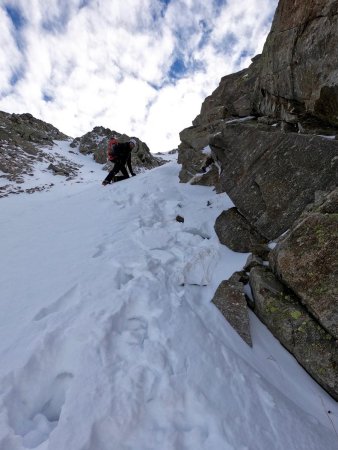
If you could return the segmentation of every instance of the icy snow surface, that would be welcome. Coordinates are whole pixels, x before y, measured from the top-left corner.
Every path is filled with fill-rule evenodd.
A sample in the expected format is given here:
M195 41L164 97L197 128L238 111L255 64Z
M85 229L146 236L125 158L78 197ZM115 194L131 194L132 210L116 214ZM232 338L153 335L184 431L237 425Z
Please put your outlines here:
M41 450L258 450L287 449L326 450L337 449L338 408L336 403L312 380L254 316L250 315L253 349L245 344L210 301L219 283L244 265L247 255L235 253L220 245L213 229L215 218L232 204L225 194L217 195L211 188L178 183L179 166L174 160L163 166L114 185L100 186L105 174L90 158L73 154L72 158L83 165L78 182L65 180L43 172L44 182L54 182L51 192L12 196L1 200L0 339L0 450L36 449ZM178 214L184 217L184 224L174 220ZM58 151L68 151L63 143Z

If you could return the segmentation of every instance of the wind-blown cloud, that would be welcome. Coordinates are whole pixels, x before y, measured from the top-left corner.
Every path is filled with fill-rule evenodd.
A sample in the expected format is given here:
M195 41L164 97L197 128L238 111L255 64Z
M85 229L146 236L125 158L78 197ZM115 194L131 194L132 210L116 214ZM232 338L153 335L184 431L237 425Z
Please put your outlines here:
M202 0L72 0L4 0L0 6L0 109L10 112L28 112L56 126L62 131L74 137L81 135L99 124L130 135L135 135L147 142L152 151L168 150L177 146L179 142L178 133L192 121L199 112L202 101L216 88L222 76L249 66L251 57L261 52L278 0L215 0L207 2Z

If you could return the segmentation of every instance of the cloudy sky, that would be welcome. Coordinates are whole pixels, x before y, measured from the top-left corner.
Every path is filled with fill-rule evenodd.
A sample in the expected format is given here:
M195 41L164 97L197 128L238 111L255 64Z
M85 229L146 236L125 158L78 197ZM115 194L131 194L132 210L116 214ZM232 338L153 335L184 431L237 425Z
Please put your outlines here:
M218 85L221 77L249 66L251 58L262 50L278 1L274 0L0 0L0 109L12 113L30 112L36 117L51 123L65 133L73 137L81 136L98 124L129 135L135 135L147 143L153 152L174 149L179 143L179 131L188 126L200 111L201 103Z

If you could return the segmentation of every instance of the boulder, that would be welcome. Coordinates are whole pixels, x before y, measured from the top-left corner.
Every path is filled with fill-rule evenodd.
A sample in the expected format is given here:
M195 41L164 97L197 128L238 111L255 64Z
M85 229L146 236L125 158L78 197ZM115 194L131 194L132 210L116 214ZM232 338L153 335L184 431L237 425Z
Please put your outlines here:
M279 242L270 255L271 265L278 276L299 298L305 306L318 320L323 327L338 340L338 189L336 189L320 207L314 207L312 211L304 214L301 218Z
M308 312L301 304L298 299L283 286L269 269L262 267L253 267L250 273L250 283L254 299L254 310L257 315L287 350L294 355L297 360L304 368L334 399L338 401L338 346L335 340Z
M180 132L180 138L182 143L191 148L202 149L208 145L208 127L204 126L195 127L197 126L192 126L187 128Z
M248 311L243 284L235 281L222 281L218 287L212 300L212 302L221 312L226 319L248 345L252 346Z
M52 163L48 165L48 170L50 170L56 175L58 175L68 177L72 177L76 176L78 170L77 166L69 162L61 162L57 165Z
M224 211L217 217L214 228L217 235L221 243L234 251L246 253L253 252L261 254L269 250L267 246L266 247L267 240L256 231L245 218L238 212L237 208L231 208L225 211Z
M270 240L277 237L287 230L300 215L306 206L314 200L315 192L319 190L330 190L337 184L338 164L338 141L332 141L321 137L282 132L253 121L245 123L224 124L221 132L210 139L210 146L215 156L222 168L219 183L221 190L226 192L244 217L261 235Z

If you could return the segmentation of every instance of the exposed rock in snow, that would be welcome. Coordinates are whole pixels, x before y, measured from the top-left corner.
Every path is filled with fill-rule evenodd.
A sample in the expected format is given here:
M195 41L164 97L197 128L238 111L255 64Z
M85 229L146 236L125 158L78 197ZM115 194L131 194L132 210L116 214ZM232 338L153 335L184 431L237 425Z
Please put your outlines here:
M218 287L212 300L215 305L221 312L226 319L248 345L252 347L249 318L243 283L231 281L223 281Z
M231 208L223 212L216 220L215 225L215 230L220 242L235 251L246 253L253 252L259 254L268 253L267 240L255 230L245 218L238 212L237 208Z
M294 295L285 289L269 269L262 267L254 267L250 273L250 283L255 301L254 310L258 316L287 349L296 357L299 363L338 401L338 373L337 369L338 353L338 347L334 338L312 318Z
M272 252L270 258L274 270L283 281L298 297L306 307L318 320L321 325L338 341L338 189L330 193L322 205L313 207L312 210L306 212L293 226L289 232L280 241Z

